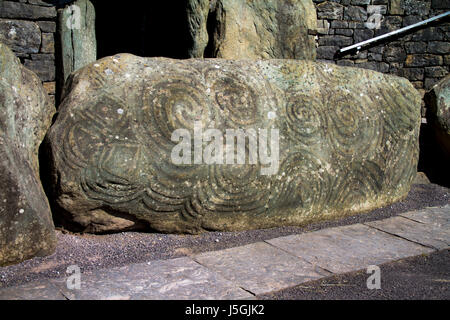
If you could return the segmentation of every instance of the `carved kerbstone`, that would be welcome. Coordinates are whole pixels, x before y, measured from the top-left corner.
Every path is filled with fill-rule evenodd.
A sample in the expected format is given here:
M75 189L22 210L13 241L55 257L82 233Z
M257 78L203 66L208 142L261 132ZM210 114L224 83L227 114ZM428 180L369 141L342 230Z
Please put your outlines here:
M38 150L50 125L55 109L51 104L39 78L32 72L22 66L19 60L7 46L0 42L0 266L18 263L36 256L43 256L53 254L57 242L49 204L40 181L38 158Z
M390 204L406 197L417 169L421 100L419 94L406 79L366 70L305 61L285 60L250 61L215 60L189 60L181 61L158 58L141 58L126 54L103 59L80 70L70 77L66 90L66 97L59 111L59 115L49 134L55 190L55 199L67 218L91 232L117 231L135 229L144 226L163 232L184 232L195 233L207 230L241 230L303 224L367 211ZM194 124L201 124L204 130L214 128L225 134L227 129L241 129L247 132L262 133L257 130L280 131L276 146L268 144L269 153L279 149L278 170L273 174L261 174L268 165L259 158L256 164L231 165L221 164L194 164L196 147L192 141L192 164L175 164L171 155L179 141L172 141L174 131L183 128L194 134ZM203 141L202 150L207 150L208 142ZM265 145L260 143L259 152Z

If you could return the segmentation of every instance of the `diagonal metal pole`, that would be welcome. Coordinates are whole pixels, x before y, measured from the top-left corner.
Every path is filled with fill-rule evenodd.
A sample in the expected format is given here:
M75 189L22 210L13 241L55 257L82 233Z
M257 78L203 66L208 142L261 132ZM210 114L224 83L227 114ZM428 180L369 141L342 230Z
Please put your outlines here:
M368 40L360 42L356 44L343 48L338 51L339 54L350 51L354 49L360 50L362 47L371 43L387 38L407 31L427 24L434 21L441 19L445 17L450 16L450 11L448 11L444 13L428 19L397 30L384 34Z

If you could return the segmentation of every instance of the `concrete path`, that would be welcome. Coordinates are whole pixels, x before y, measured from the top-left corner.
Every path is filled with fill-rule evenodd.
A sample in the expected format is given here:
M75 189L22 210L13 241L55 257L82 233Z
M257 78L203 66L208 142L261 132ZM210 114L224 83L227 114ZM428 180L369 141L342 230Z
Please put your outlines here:
M223 300L254 299L256 295L265 294L296 286L306 282L348 272L366 269L370 266L383 264L405 258L427 254L450 247L450 205L439 208L431 208L403 214L399 216L379 221L327 229L309 233L289 236L229 249L198 254L193 256L174 259L153 261L81 274L81 289L68 290L68 278L42 280L21 286L0 289L0 300L21 299L65 299L75 300L98 299L186 299L201 300L210 299Z

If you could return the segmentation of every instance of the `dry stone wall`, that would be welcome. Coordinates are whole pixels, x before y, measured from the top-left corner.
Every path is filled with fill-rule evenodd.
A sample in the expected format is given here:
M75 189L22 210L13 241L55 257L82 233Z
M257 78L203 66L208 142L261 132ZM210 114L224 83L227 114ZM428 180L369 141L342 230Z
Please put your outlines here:
M0 41L10 47L16 55L26 67L36 73L42 81L45 88L54 104L55 96L55 81L56 77L55 46L56 19L57 13L55 6L46 1L38 0L17 0L15 1L0 1Z

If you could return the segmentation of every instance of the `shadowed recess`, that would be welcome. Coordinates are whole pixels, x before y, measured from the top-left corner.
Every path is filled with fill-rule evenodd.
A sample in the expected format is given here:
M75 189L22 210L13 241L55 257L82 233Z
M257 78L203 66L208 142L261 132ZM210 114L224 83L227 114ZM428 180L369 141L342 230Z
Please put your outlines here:
M134 1L130 4L124 5L123 1L114 0L106 1L92 0L96 13L96 31L98 51L98 58L113 55L119 53L131 53L139 56L152 57L166 57L180 59L188 58L188 50L192 42L189 35L186 11L186 0L168 1Z

